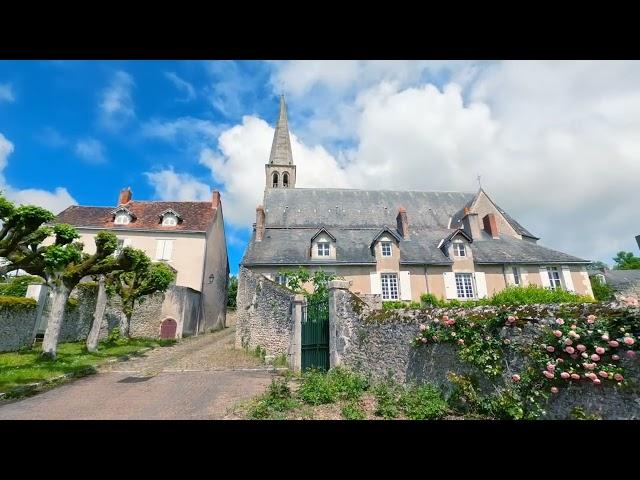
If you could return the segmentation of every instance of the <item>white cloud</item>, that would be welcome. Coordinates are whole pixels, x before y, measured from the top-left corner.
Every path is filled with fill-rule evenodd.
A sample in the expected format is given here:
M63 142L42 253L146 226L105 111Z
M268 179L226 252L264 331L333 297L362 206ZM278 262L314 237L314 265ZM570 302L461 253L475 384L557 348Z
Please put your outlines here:
M12 86L10 83L3 83L5 84L0 84L0 102L4 101L8 102L12 102L15 101L15 97Z
M76 155L87 162L93 164L98 164L106 162L105 151L103 144L99 141L93 138L88 138L77 141L74 150Z
M103 90L99 104L100 118L103 125L108 128L113 129L117 129L130 120L135 117L135 112L132 94L132 89L136 85L131 75L123 71L116 71L108 87Z
M212 190L210 186L200 181L191 175L182 173L176 173L172 167L160 170L153 172L146 172L145 175L155 191L155 197L162 200L175 201L203 201L210 200Z
M199 144L215 141L215 140L222 130L222 126L209 121L192 117L181 117L172 121L163 121L155 119L147 122L142 125L142 135L151 138L155 138L170 142L174 142L178 140L182 140Z
M19 204L34 204L48 209L56 214L68 207L68 206L77 204L76 200L71 196L65 188L60 187L56 188L54 192L38 189L16 189L9 185L4 177L3 172L8 163L8 157L14 150L13 144L0 132L0 190L11 200Z
M184 101L188 101L192 100L196 98L196 93L194 88L192 84L186 81L173 72L165 72L165 77L179 90L185 93L186 97L180 100Z

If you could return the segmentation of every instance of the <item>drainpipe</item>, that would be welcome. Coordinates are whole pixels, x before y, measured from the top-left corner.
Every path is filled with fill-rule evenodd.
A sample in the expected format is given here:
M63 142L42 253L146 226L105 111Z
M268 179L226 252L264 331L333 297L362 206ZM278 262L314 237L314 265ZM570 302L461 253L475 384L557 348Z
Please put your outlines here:
M426 293L430 293L428 277L427 265L425 263L424 267L424 271L426 286Z

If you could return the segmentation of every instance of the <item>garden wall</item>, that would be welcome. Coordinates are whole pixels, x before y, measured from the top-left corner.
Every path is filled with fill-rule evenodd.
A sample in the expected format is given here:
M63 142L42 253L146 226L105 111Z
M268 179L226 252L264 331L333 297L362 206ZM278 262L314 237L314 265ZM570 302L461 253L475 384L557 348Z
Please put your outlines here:
M330 285L330 335L331 367L342 365L378 380L392 378L401 383L436 383L447 393L452 387L447 378L448 372L475 376L484 393L490 393L510 382L512 374L519 373L524 362L522 357L506 358L502 376L492 380L471 364L460 360L457 346L450 343L429 343L417 348L412 345L421 324L428 324L446 314L451 318L489 318L505 312L505 308L492 306L469 308L435 308L419 310L382 310L371 302L376 299L359 297L348 291L346 282L332 281ZM609 419L640 419L640 367L638 359L621 358L620 362L627 368L626 387L592 385L589 381L570 383L549 401L544 418L556 419L567 418L575 406ZM525 321L522 327L503 327L499 336L517 345L532 346L544 326L554 321L556 317L570 318L585 317L590 314L619 316L627 308L613 304L583 304L579 305L539 305L510 308L509 313Z
M36 302L32 300L19 297L0 297L0 352L11 351L15 351L31 343L34 333L36 317Z

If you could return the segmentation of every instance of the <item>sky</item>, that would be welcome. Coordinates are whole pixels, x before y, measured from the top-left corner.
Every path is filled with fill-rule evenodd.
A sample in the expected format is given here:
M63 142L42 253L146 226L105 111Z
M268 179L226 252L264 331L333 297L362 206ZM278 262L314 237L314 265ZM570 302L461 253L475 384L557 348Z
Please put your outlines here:
M640 233L640 217L637 212L640 176L640 61L183 61L0 61L0 189L15 202L41 205L57 213L72 204L103 206L116 205L119 190L130 185L136 200L210 200L212 188L221 190L231 272L237 272L264 189L264 164L268 161L280 93L286 96L298 187L366 188L412 190L477 191L479 180L492 199L540 239L539 244L590 260L612 264L612 258L620 250L639 252L634 237Z

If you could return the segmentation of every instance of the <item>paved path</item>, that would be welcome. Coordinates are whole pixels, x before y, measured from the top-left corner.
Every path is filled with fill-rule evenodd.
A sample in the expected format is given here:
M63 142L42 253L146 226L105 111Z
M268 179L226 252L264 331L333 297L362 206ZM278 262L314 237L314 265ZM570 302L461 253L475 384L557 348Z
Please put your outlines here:
M211 419L234 418L233 406L262 392L271 381L273 373L256 358L233 348L235 328L231 327L219 332L186 339L173 346L155 349L138 358L101 367L99 374L83 378L32 397L17 401L0 403L0 419Z

